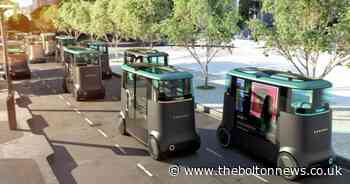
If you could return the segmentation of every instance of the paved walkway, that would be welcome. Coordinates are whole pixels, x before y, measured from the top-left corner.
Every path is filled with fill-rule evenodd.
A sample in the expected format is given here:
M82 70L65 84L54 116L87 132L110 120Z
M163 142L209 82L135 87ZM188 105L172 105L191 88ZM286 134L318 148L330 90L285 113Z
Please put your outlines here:
M6 100L7 94L7 90L0 90L0 168L0 183L3 184L57 184L58 182L46 158L54 152L45 137L46 136L32 133L30 126L28 124L32 119L32 117L28 110L20 105L21 101L21 97L16 94L16 110L18 129L14 131L9 130L7 118Z

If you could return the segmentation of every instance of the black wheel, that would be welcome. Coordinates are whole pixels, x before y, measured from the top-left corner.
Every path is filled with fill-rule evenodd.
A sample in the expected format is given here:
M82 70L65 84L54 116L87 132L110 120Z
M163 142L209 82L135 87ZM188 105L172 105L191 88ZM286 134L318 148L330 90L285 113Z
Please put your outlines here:
M162 156L160 151L159 144L157 140L154 136L150 136L149 138L149 142L148 149L149 147L149 152L151 156L154 160L162 160Z
M285 152L280 152L277 159L277 167L282 169L285 170L287 168L293 169L294 168L299 168L299 166L295 158L289 153ZM300 178L298 177L300 176L293 172L287 172L289 173L288 175L286 174L282 175L285 179L290 180L292 181L298 179L296 178Z
M223 127L219 127L217 130L217 136L218 140L223 147L226 148L230 146L231 144L231 135L229 131L225 128Z
M126 129L126 123L125 119L120 117L118 124L118 130L121 135L128 135Z
M81 99L79 97L78 93L74 88L73 86L71 89L72 98L73 97L76 101L80 101Z
M79 96L77 91L75 90L73 90L72 94L75 99L77 102L81 101L81 98Z
M105 99L106 94L105 93L101 93L98 98L99 99Z
M190 149L190 153L194 153L197 152L198 148L199 149L201 145L200 136L191 147L192 148L188 148Z

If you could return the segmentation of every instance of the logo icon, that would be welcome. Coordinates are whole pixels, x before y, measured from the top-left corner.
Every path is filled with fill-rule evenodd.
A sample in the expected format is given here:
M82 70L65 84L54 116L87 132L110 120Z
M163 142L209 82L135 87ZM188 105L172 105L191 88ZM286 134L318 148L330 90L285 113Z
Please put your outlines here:
M178 176L180 172L180 167L177 165L172 165L171 167L170 165L168 172L170 176Z

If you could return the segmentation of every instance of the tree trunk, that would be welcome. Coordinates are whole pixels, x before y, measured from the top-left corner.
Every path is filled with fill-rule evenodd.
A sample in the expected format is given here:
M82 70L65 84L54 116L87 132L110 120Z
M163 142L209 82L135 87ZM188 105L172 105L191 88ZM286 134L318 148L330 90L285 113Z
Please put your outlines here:
M104 34L104 40L105 38L106 42L110 42L109 38L108 38L107 34Z
M93 41L94 39L94 37L92 33L90 35L90 41Z
M205 66L204 77L204 86L207 87L209 86L208 82L209 78L208 69L208 64L207 62Z

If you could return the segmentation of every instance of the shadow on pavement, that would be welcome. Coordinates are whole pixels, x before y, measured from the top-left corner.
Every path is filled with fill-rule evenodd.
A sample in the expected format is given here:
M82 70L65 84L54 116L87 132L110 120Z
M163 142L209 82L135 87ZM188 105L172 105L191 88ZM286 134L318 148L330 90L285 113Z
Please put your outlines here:
M54 145L52 145L55 154L54 154L48 157L47 159L56 177L59 181L62 184L75 184L77 183L72 174L72 170L76 168L78 166L77 164L64 146Z
M54 140L49 141L54 144L66 144L78 146L92 147L99 148L109 149L113 151L116 154L120 156L147 156L149 155L147 150L143 149L134 148L124 147L120 147L121 149L118 149L117 147L113 146L105 145L93 144L74 142L66 141ZM121 150L122 148L122 150L126 152L123 152Z
M44 129L48 127L49 125L44 118L40 115L38 115L32 114L32 118L28 120L28 124L32 132L35 134L43 135L48 139L44 131Z
M48 112L74 112L74 110L68 109L31 109L32 112L43 112L41 111ZM109 113L115 113L113 112L117 113L121 111L117 110L101 110L85 109L79 109L80 112L94 112Z
M78 166L74 159L69 153L64 146L55 145L50 141L48 137L44 131L45 128L49 126L49 125L45 119L40 115L37 115L33 114L30 110L31 115L32 113L32 117L28 122L31 131L35 134L43 135L48 141L52 148L54 152L55 153L47 157L47 160L52 170L59 182L59 183L66 184L75 184L77 183L74 178L72 174L72 170Z
M20 107L23 108L27 108L31 103L32 105L32 103L31 99L27 96L20 96L20 97L15 99L15 103Z

